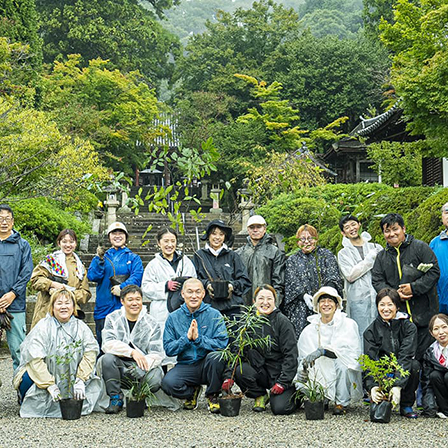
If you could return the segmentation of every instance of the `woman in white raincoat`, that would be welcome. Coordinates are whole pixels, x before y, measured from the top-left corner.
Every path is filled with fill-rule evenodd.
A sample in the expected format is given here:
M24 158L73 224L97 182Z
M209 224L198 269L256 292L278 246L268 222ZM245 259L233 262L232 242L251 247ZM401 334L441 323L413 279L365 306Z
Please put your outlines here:
M313 296L313 303L314 311L319 314L308 317L309 325L302 331L298 343L299 361L297 379L297 387L301 389L308 378L318 381L325 389L327 398L335 403L333 415L341 415L346 413L348 404L352 401L357 401L362 398L362 380L361 369L357 360L361 354L361 343L356 322L349 318L341 311L342 299L333 287L323 287Z
M99 348L92 332L85 323L75 317L76 303L74 295L69 291L63 289L53 292L50 301L50 311L44 319L40 320L27 336L20 347L21 358L20 365L16 371L13 381L14 386L18 391L21 402L20 417L43 417L62 418L58 400L62 398L71 398L84 399L82 411L82 416L91 413L101 391L101 380L94 375L94 367ZM66 377L67 365L63 364L57 365L56 357L66 354L65 348L67 344L77 348L73 348L73 357L68 367L73 375L72 380L74 380L73 391L68 391Z
M157 322L160 326L163 334L165 323L169 313L179 307L183 302L180 293L183 283L187 278L196 277L196 271L192 262L180 252L176 250L177 244L177 234L173 229L167 228L162 228L157 234L157 243L162 252L156 254L154 259L149 262L145 269L142 281L142 290L145 297L151 301L150 308L150 314ZM174 358L166 358L163 363L164 365L174 362Z

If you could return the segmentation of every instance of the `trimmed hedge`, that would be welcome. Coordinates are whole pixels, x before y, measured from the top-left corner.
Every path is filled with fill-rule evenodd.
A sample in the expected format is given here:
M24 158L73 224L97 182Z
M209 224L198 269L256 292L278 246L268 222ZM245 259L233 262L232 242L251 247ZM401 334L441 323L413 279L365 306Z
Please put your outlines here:
M337 184L304 189L298 194L283 194L258 209L257 213L263 215L268 223L268 231L284 235L286 244L285 248L288 253L296 248L296 243L294 235L299 226L308 222L319 230L319 244L331 250L336 254L341 248L342 237L338 225L339 219L344 215L351 213L358 217L363 225L363 229L369 232L375 242L384 245L384 239L379 224L382 217L388 213L399 213L404 217L407 232L428 243L434 237L443 229L440 213L442 205L448 202L448 189L440 187L419 187L395 188L382 184L353 184L347 185Z
M55 241L60 231L66 228L70 228L74 230L78 237L78 243L85 234L89 233L90 229L90 225L78 218L71 212L63 210L56 203L45 198L31 199L9 203L14 212L14 228L19 231L24 238L28 240L32 248L33 260L35 264L40 261L44 255L55 249Z

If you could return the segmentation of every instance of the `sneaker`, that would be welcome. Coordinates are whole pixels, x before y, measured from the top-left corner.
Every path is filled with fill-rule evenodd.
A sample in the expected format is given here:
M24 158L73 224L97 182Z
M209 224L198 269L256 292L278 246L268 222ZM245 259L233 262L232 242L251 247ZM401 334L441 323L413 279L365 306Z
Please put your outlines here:
M436 413L436 416L439 418L443 419L447 419L448 417L443 413L439 411L439 412Z
M258 412L262 412L266 410L266 406L269 402L269 397L266 393L266 395L260 396L256 398L255 399L254 405L252 409L253 411Z
M110 397L110 402L109 406L105 409L105 413L108 414L117 414L122 410L123 406L123 399L121 395L114 395Z
M210 412L214 414L216 414L220 413L220 406L218 401L218 397L216 395L212 395L207 397L207 407Z
M189 399L185 400L184 405L183 403L183 408L187 410L193 410L197 409L198 405L198 400L202 390L202 386L197 386L194 391L193 396Z
M412 407L408 406L404 406L406 407L400 407L400 415L405 416L403 417L415 419L418 418L418 414L413 411Z
M345 415L347 412L347 407L344 406L339 404L336 404L334 407L333 411L333 415Z

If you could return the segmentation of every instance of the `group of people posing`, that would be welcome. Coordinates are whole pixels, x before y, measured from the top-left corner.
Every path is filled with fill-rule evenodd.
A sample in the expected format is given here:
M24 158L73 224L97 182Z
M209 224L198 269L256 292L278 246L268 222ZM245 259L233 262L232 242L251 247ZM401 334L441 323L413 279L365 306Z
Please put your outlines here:
M127 379L146 381L159 404L175 409L183 399L183 409L195 409L204 384L208 411L219 414L218 395L229 393L235 382L247 397L254 399L253 411L264 411L269 403L273 414L291 414L301 405L296 390L305 388L310 378L322 385L336 415L346 414L349 403L363 398L363 389L375 403L383 399L381 391L370 377L363 378L358 359L363 352L375 360L392 352L409 375L397 380L392 397L404 417L417 418L413 408L419 384L425 416L448 416L448 318L444 313L448 307L447 230L434 239L430 246L408 234L402 217L396 213L383 216L380 224L386 244L385 248L373 243L355 216L344 216L339 223L343 239L337 258L329 250L318 246L318 231L309 224L301 225L296 233L298 250L287 259L266 230L267 225L263 217L255 214L247 223L247 244L235 251L231 249L232 228L221 220L210 221L202 237L206 246L196 252L191 260L177 249L177 233L168 227L157 233L159 252L144 269L140 257L127 247L129 235L124 223L114 222L107 230L110 249L100 247L87 270L76 253L77 235L70 229L63 230L56 240L59 250L47 256L33 269L29 244L14 229L14 214L9 206L0 204L0 313L10 313L12 326L6 332L14 369L13 383L18 392L22 417L60 417L57 401L67 394L67 365L56 361L68 346L76 346L77 350L70 360L70 367L76 374L70 395L84 400L82 414L95 410L118 414L123 407ZM269 336L270 344L252 348L243 353L243 362L234 375L219 353L230 343L224 317L228 326L238 320L244 306L252 306L254 312L266 318L256 331L261 336ZM90 299L89 280L97 283L94 315L96 338L83 321L82 305ZM31 330L25 338L26 286L29 280L38 294ZM442 210L442 221L448 229L448 207L447 203ZM143 303L144 298L150 302L149 311Z

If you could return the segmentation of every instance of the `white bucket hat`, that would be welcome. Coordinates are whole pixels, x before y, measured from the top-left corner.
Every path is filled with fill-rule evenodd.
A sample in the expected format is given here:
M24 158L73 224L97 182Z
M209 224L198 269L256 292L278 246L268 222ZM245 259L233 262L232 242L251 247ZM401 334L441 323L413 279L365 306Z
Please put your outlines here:
M342 299L335 288L329 286L325 286L323 287L322 287L317 291L313 297L313 310L317 313L319 312L318 303L320 297L324 295L327 295L337 299L338 308L342 310Z

